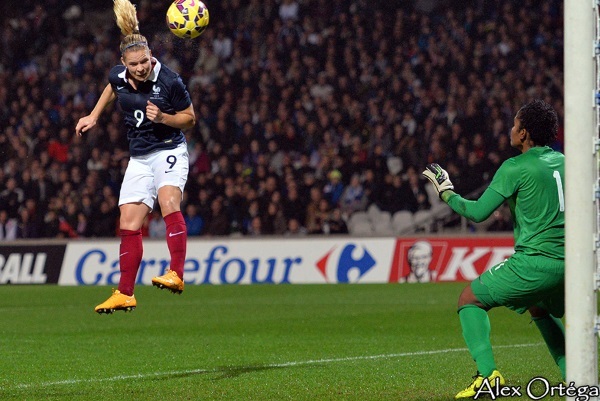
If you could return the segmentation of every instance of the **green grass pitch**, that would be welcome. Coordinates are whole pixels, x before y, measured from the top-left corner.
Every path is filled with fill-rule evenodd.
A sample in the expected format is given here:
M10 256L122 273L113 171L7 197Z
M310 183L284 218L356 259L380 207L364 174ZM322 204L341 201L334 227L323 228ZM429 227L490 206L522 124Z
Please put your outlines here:
M112 315L96 315L92 308L110 295L109 287L0 286L0 400L235 400L403 400L449 400L470 382L476 368L465 348L456 312L456 301L464 283L436 284L354 285L321 285L187 286L181 297L150 287L136 287L137 309L130 313L116 312ZM490 314L497 364L511 385L525 385L533 376L544 376L554 383L560 380L559 371L550 357L535 326L527 318L506 310L492 310Z

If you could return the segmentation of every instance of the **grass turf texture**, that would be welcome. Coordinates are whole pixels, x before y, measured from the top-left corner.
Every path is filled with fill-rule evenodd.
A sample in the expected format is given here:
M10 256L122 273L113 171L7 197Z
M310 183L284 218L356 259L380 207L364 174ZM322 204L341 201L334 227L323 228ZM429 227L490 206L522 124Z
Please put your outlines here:
M112 315L96 315L92 308L110 295L109 287L0 286L0 400L99 400L116 399L141 400L449 400L470 382L475 366L465 348L456 311L456 300L465 283L446 284L340 285L188 286L180 297L148 286L136 287L137 309L130 313L116 312ZM553 385L560 380L559 372L542 342L540 334L526 316L499 309L490 312L497 365L510 385L525 385L533 376L545 376Z

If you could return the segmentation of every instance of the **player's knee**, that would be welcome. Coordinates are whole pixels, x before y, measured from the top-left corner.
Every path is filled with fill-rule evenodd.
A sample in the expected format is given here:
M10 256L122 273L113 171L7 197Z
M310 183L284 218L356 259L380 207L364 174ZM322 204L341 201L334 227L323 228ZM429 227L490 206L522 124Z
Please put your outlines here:
M475 305L480 306L480 302L479 301L475 296L472 290L470 285L469 285L464 288L459 297L458 302L458 306L459 308L466 305Z
M182 198L181 192L178 187L165 186L160 189L158 193L158 202L160 206L163 217L169 214L180 210L180 206Z
M140 229L149 210L145 204L141 203L135 204L126 204L121 206L120 209L119 225L120 229L135 231Z
M528 309L528 310L532 318L543 318L549 316L549 312L547 310L537 306L533 306Z
M163 216L164 216L179 210L179 201L174 198L175 197L164 197L163 199L159 199L159 203Z

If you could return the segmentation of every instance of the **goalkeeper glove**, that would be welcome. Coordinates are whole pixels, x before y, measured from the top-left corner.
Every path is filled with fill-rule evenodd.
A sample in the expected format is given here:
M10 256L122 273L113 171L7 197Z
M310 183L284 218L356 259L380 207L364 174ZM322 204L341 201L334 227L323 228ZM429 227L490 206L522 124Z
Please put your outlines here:
M431 182L438 193L439 197L444 200L442 197L442 193L449 190L454 190L454 187L451 181L450 181L448 173L436 163L428 164L422 174Z

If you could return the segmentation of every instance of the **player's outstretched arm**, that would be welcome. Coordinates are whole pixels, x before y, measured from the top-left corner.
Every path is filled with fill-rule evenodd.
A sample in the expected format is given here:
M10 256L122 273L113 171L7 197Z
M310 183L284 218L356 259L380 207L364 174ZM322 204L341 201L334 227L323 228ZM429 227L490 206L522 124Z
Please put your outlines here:
M452 192L451 196L449 195L446 202L455 212L468 219L477 223L484 221L505 201L504 197L494 190L488 187L480 197L474 201L465 199L459 195L451 191L445 193Z
M422 174L429 180L434 187L437 192L439 197L444 201L447 202L450 196L453 194L454 187L451 181L450 181L448 173L440 166L436 163L428 164Z
M447 172L436 163L428 164L423 174L432 184L437 191L441 199L445 202L457 213L475 222L481 222L487 219L495 209L496 209L504 202L505 198L493 189L487 188L479 199L475 201L465 199L454 192L454 187L450 180Z
M85 132L92 128L96 123L99 117L106 107L115 100L116 96L114 92L110 83L105 87L103 92L91 113L87 116L80 118L76 126L76 134L81 136L83 132Z

